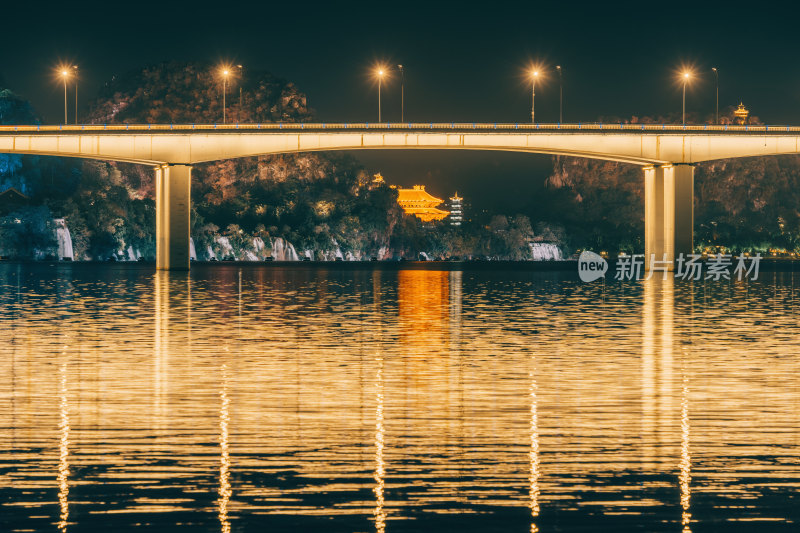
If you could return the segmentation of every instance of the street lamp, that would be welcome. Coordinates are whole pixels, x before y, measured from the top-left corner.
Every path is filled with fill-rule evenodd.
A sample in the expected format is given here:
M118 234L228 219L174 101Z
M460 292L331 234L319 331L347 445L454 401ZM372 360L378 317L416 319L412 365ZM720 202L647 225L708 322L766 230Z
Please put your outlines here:
M243 79L243 65L240 64L236 66L239 70L239 75L240 95L239 108L237 114L237 122L241 122L241 113L243 102L243 85L242 87Z
M69 71L65 68L61 70L61 76L63 81L64 87L64 123L66 126L68 122L67 107L67 79L69 76Z
M532 123L536 124L535 123L535 84L537 79L539 75L539 70L534 70L531 75L532 79L532 108L531 113Z
M404 69L403 65L397 65L401 75L401 122L404 122Z
M559 78L559 124L563 123L563 89L562 70L561 66L557 66L556 68L558 72Z
M690 77L690 73L688 71L684 71L683 76L682 74L683 80L683 92L682 115L682 121L684 126L686 125L685 112L685 104L686 90L686 86Z
M226 122L226 96L227 80L230 74L230 70L226 68L222 70L223 80L223 124L227 123Z
M376 73L378 78L378 123L381 123L381 92L382 82L386 72L383 68L378 68Z
M714 72L715 78L715 90L716 96L715 117L715 123L719 125L719 86L718 71L716 67L712 67L712 71Z
M75 116L74 118L75 124L78 124L78 66L73 64L72 68L75 76Z

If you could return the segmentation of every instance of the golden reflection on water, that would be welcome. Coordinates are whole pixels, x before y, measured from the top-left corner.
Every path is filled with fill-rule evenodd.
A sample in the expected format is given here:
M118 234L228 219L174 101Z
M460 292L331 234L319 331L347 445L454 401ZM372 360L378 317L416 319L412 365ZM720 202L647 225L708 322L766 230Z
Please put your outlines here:
M539 503L539 445L537 399L537 388L535 374L535 369L530 374L530 450L529 454L530 460L530 468L529 489L530 505L532 521L531 522L531 533L537 533L539 530L536 524L536 519L539 515L540 510Z
M68 502L69 488L68 480L69 476L69 411L67 377L67 361L63 360L60 366L60 420L59 425L60 437L59 452L58 475L58 496L60 511L58 525L58 529L63 532L67 531L68 520L69 516L69 506Z
M712 517L716 524L755 520L757 528L798 518L788 496L800 489L800 391L796 381L800 343L793 280L697 285L654 279L639 284L581 284L534 274L415 270L365 272L282 268L193 270L190 276L165 273L109 274L99 280L65 268L53 283L0 267L0 335L0 418L0 513L11 531L80 524L99 514L116 530L155 520L202 524L230 532L233 493L236 524L269 524L270 519L293 517L308 530L343 519L343 530L440 529L450 521L493 516L513 530L547 531L555 518L563 525L588 521L619 531L632 524L650 524L652 530L690 531ZM68 506L68 495L80 486L80 505Z
M165 272L157 272L154 278L155 311L154 316L154 355L153 362L154 372L153 419L153 429L157 431L162 430L167 419L166 402L165 398L168 387L168 365L170 347L167 343L169 336L169 275Z
M684 370L682 381L681 410L681 449L680 472L680 487L682 514L681 522L683 526L683 533L691 533L691 522L690 503L691 489L690 485L691 481L690 431L688 378Z
M228 504L232 494L230 479L229 432L230 415L229 411L230 405L230 400L228 396L228 372L227 365L223 364L221 369L222 379L222 387L220 391L220 404L219 425L220 435L219 439L220 449L219 488L218 510L222 533L230 533L230 522L228 516Z
M379 341L375 358L377 368L375 382L375 435L374 439L375 451L375 470L374 475L375 485L373 489L376 501L374 510L375 528L378 533L384 533L386 521L386 512L384 508L385 472L384 452L385 440L384 411L384 362ZM373 289L374 311L377 318L375 325L375 332L379 339L383 330L380 315L381 297L381 279L377 272L373 276Z
M385 433L384 422L384 404L383 361L380 355L376 359L378 366L376 378L376 403L375 426L375 475L374 473L375 485L374 490L376 501L374 513L375 517L375 528L378 533L383 533L385 529L386 514L384 508L384 482L385 474L384 451L384 437Z

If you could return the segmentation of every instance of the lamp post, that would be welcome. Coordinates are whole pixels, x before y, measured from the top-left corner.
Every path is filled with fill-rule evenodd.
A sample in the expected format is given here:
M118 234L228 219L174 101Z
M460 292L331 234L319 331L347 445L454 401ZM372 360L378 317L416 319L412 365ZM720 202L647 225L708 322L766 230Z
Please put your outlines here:
M685 112L686 90L686 86L688 82L690 76L689 72L683 72L683 84L682 117L682 121L684 126L686 125Z
M532 106L531 113L532 123L536 124L535 123L535 82L538 77L539 73L537 69L532 72Z
M75 76L75 114L74 121L77 126L78 122L78 66L73 64L72 68Z
M561 66L556 66L559 77L559 124L563 123L563 86L562 71Z
M401 75L401 122L404 122L404 69L403 65L397 65Z
M385 74L385 69L381 68L377 70L378 82L378 123L381 123L381 93L382 81Z
M223 77L223 124L227 123L226 122L226 96L227 80L230 72L227 68L222 71Z
M60 72L63 80L64 90L64 123L66 126L68 122L67 107L67 79L69 75L69 70L64 69Z
M719 86L718 71L716 67L712 67L712 71L714 72L715 78L715 98L716 102L715 109L715 123L719 125Z
M240 95L239 108L237 114L237 122L241 122L241 114L243 102L243 65L240 64L236 66L239 70L239 75Z

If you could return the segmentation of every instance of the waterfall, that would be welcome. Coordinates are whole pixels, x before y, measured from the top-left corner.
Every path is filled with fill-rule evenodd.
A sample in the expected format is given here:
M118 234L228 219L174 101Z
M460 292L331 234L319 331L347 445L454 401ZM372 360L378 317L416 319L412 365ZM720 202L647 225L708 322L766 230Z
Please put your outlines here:
M56 236L58 247L57 256L59 260L67 260L71 261L74 260L73 247L70 233L64 218L54 219L56 226Z
M256 257L252 260L259 261L264 260L268 254L267 253L266 245L261 237L254 237L252 241L254 252L253 257Z
M190 241L189 246L190 250L189 254L190 256L190 260L197 260L197 255L196 251L195 244L192 238L190 236Z
M338 243L335 239L332 239L333 252L331 252L332 258L329 258L327 254L325 260L344 260L344 256Z
M535 261L541 261L552 260L559 261L563 259L561 251L556 244L535 242L530 244L532 255L532 259Z
M284 242L282 238L276 238L273 243L271 255L275 261L281 261L285 260L284 255Z
M295 261L299 261L299 257L293 245L292 244L287 242L287 246L286 250L287 260Z
M282 238L278 237L274 241L271 255L275 261L299 261L299 257L293 245Z

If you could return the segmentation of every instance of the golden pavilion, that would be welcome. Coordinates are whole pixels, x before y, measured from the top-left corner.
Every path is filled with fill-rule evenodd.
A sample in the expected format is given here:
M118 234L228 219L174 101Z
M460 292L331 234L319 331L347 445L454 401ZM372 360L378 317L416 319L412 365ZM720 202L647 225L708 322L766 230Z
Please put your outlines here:
M424 222L428 222L436 220L441 220L450 215L448 211L435 208L439 205L443 203L443 200L432 195L425 191L425 185L414 185L412 189L398 188L398 203L404 211L404 212L415 216Z
M736 119L739 124L746 124L750 112L746 108L741 101L739 105L734 112Z

